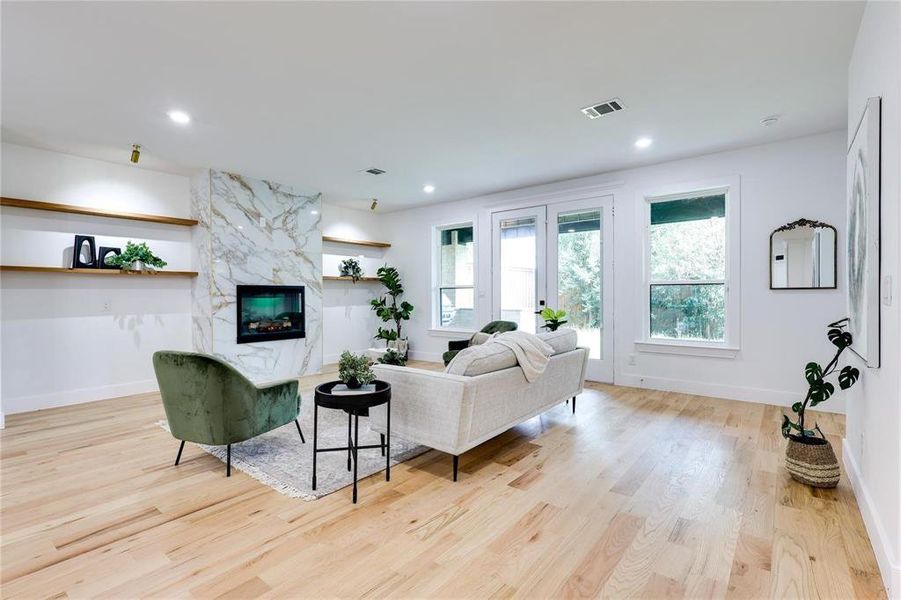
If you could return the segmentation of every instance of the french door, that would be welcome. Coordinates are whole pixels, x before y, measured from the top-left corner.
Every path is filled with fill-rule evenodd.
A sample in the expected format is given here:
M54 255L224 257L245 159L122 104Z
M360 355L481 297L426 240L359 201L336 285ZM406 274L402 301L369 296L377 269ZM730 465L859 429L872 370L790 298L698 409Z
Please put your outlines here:
M512 210L499 211L492 214L492 313L493 317L518 322L519 329L533 333L543 331L544 320L536 313L546 307L567 311L565 327L575 328L579 345L589 349L588 380L613 382L613 327L612 292L613 271L612 238L612 195Z

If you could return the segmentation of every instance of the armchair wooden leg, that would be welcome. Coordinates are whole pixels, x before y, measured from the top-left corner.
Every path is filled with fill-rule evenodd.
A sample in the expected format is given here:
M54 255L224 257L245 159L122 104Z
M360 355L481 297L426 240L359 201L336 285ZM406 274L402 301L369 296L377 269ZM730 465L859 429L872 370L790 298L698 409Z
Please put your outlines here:
M231 444L227 444L227 477L230 477L231 467Z
M294 421L301 439L303 444L305 444L305 440L300 426L296 418Z
M453 481L457 482L458 476L459 456L454 454L453 459Z
M185 445L185 441L183 440L182 440L178 451L175 463L176 467L179 463L182 452Z

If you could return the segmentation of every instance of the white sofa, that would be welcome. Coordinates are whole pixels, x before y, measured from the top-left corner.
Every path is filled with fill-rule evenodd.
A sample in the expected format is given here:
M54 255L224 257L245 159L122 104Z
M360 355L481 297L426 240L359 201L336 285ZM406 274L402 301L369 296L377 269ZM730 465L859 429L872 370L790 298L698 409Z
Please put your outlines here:
M456 482L459 455L516 425L535 416L556 405L572 398L575 412L575 397L582 392L588 360L588 349L576 346L576 334L573 329L538 335L555 349L544 374L529 384L510 350L508 355L496 347L487 353L475 346L462 351L447 368L447 373L380 364L373 367L377 378L389 382L392 387L391 410L391 434L453 455L453 475ZM370 427L381 434L386 430L386 406L370 408Z

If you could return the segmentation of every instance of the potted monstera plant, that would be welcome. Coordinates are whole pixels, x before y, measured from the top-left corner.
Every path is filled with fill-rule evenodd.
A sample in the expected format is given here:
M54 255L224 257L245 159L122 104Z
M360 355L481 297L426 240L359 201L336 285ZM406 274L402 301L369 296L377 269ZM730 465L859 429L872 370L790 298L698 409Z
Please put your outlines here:
M805 377L808 384L808 390L804 400L794 403L791 408L795 419L783 414L782 434L788 441L786 453L786 467L793 479L815 487L829 488L837 486L840 476L840 466L831 445L816 422L810 427L806 411L828 400L836 391L835 386L829 379L835 378L841 390L846 390L855 384L860 376L859 370L849 364L839 368L839 360L846 349L851 346L853 339L851 333L846 330L848 319L846 318L828 325L827 337L836 349L836 353L825 368L815 362L808 362L805 367Z

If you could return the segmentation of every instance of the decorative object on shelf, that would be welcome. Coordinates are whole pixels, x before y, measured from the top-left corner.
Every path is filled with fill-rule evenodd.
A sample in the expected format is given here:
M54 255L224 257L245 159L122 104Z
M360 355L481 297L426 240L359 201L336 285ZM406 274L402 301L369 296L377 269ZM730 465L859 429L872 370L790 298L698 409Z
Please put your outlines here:
M880 139L881 98L876 97L868 99L847 154L848 209L848 282L847 291L850 310L848 330L853 336L855 343L851 349L863 359L868 367L876 368L880 366Z
M802 218L775 229L770 235L770 289L835 289L837 280L836 241L837 236L835 227L822 222Z
M403 354L394 348L388 348L386 352L378 359L378 364L384 364L400 366L406 366L406 359L405 354Z
M389 323L388 327L380 327L374 339L383 339L387 342L400 340L404 340L401 335L402 321L409 320L414 309L413 305L405 301L398 304L398 299L404 292L398 271L393 267L386 265L379 268L377 272L378 279L386 288L385 294L370 301L371 307L383 322ZM405 358L407 352L405 347L404 352ZM390 325L393 321L393 329Z
M370 361L365 355L355 355L348 351L344 351L341 355L339 361L339 379L350 389L357 389L372 382L375 378Z
M121 254L121 249L114 247L99 247L97 261L100 269L119 269L119 266L115 264L110 264L106 262L107 258L112 258Z
M339 266L339 272L342 277L351 277L354 284L363 277L364 273L362 268L358 260L353 258L349 258L342 261Z
M94 236L80 235L75 235L73 251L73 259L72 268L97 268L97 263L95 241Z
M827 336L830 341L837 349L836 353L825 369L816 362L809 362L805 367L805 375L809 388L804 401L793 403L792 411L797 414L797 423L784 414L781 430L788 443L786 454L786 466L792 478L800 482L816 487L836 487L840 477L840 467L831 445L815 422L813 429L808 429L805 420L806 410L828 400L835 393L835 386L825 379L836 372L840 356L853 342L853 335L846 330L848 318L829 324ZM859 369L847 364L838 371L837 381L841 390L846 390L856 383L860 375Z
M116 256L110 257L105 264L118 267L123 270L140 271L157 268L164 268L167 264L165 261L153 254L145 241L138 244L128 241L125 250Z
M559 327L568 322L568 321L563 318L568 314L563 310L555 310L549 307L546 307L537 313L544 319L545 323L542 327L548 329L548 331L556 331Z

